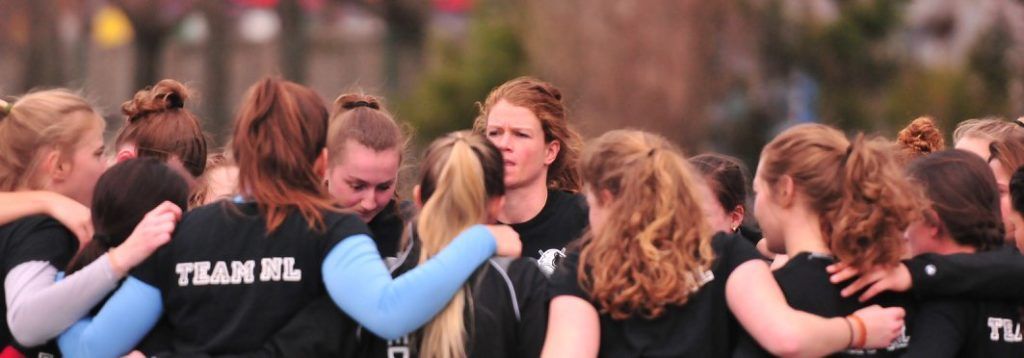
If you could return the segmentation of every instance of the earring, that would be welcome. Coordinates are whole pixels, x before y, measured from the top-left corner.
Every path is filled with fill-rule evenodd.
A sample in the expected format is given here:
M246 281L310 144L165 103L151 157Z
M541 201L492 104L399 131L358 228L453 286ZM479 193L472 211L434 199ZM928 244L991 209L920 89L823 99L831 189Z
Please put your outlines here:
M733 226L732 228L732 232L738 232L739 226Z

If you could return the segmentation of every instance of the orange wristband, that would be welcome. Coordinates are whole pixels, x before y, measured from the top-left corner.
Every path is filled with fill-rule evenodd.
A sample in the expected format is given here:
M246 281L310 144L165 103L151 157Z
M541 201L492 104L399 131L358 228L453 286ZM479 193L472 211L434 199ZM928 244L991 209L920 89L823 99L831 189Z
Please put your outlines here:
M855 323L855 324L851 326L855 326L860 334L856 335L856 340L851 347L854 348L864 348L866 342L867 334L866 327L864 323L859 317L854 314L852 314L846 317L849 321ZM855 337L851 337L851 341L853 341Z

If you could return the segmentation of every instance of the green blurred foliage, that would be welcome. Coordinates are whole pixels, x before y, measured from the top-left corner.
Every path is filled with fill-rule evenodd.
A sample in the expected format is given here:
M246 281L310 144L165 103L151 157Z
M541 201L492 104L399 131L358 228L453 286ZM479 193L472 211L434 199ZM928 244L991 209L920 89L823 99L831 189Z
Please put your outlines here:
M772 1L758 17L764 30L761 34L761 51L769 76L783 78L794 69L803 70L815 79L821 90L816 112L822 121L849 130L874 131L892 135L916 117L922 115L934 115L948 134L961 120L992 115L1008 115L1008 79L1013 75L1005 60L1011 41L1003 26L995 26L975 47L966 65L956 69L926 69L909 56L910 49L893 40L903 28L904 8L910 2L905 0L839 1L839 18L826 24L807 22L795 23L784 18L780 1Z
M478 113L477 102L482 102L491 89L510 79L525 73L527 62L526 54L513 16L508 16L516 10L510 4L500 1L479 1L473 13L467 38L464 44L436 42L432 45L436 52L437 64L426 72L422 80L409 96L398 101L397 115L415 128L417 142L426 143L439 136L452 131L471 128L474 119Z

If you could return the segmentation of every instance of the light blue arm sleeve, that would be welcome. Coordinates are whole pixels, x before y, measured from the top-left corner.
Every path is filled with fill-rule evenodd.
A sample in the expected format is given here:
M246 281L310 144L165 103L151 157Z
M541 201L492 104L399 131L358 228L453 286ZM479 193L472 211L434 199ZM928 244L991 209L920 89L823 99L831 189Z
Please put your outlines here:
M396 339L422 326L443 309L472 273L483 263L494 254L496 247L495 239L486 227L477 225L462 232L444 249L431 259L397 278L393 279L371 238L363 234L345 238L331 250L323 263L323 275L328 293L338 307L360 324L384 339Z
M86 318L76 323L63 333L58 340L59 347L63 355L70 358L85 357L120 357L130 352L156 324L163 311L160 290L130 276L108 301L94 318Z

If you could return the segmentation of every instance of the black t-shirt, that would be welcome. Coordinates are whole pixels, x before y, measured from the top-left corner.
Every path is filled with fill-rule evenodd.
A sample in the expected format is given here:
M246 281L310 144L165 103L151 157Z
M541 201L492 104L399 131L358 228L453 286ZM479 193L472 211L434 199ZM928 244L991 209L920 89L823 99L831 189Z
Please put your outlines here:
M1024 357L1024 338L1021 331L1021 312L1019 306L1008 302L990 301L945 300L926 302L920 305L914 319L913 342L908 349L906 357Z
M733 333L739 328L738 323L727 306L725 291L726 281L734 269L747 261L761 258L755 248L743 238L735 234L717 233L711 242L715 257L712 263L710 281L689 297L688 302L681 306L668 306L664 314L654 319L646 319L639 315L625 320L615 320L606 314L600 314L600 357L727 357L733 346ZM590 296L579 284L577 273L579 262L579 251L572 250L551 278L552 296L567 295L579 297L592 302Z
M395 200L391 200L384 209L380 212L367 224L370 230L374 235L374 240L377 245L378 251L382 257L393 257L397 255L398 250L405 225L405 218L411 217L412 209L412 203L408 201L404 201L400 203Z
M276 332L301 310L316 299L326 295L321 272L321 264L331 249L344 238L369 232L366 226L357 216L332 212L324 212L324 232L310 229L300 214L292 211L274 233L267 234L265 221L256 204L224 202L194 209L184 216L171 241L159 250L131 274L135 277L161 290L166 319L174 334L172 348L178 354L203 353L218 354L258 350Z
M786 298L787 302L792 308L827 318L847 316L864 307L875 304L885 307L904 307L908 317L913 317L914 309L912 298L906 294L887 292L881 294L866 303L859 303L857 296L844 298L839 294L843 287L830 282L826 267L836 262L831 256L803 252L793 256L784 266L773 273ZM833 355L837 357L859 357L864 356L879 357L898 356L904 353L909 341L911 322L908 318L908 326L900 337L898 337L888 349L852 349ZM749 334L744 333L737 348L736 356L771 356L763 350Z
M542 255L550 250L563 250L569 242L579 238L588 224L588 208L584 196L555 189L549 189L547 201L541 211L533 218L525 222L509 225L519 234L523 244L522 253L523 257L531 257L539 260Z
M0 263L2 270L0 279L5 282L9 272L20 264L32 261L41 261L48 262L59 270L63 270L77 250L78 242L73 234L57 221L47 216L38 215L20 219L0 227ZM14 340L9 328L7 320L7 305L0 305L0 315L3 319L0 325L0 343L3 347L14 346L25 355L30 357L48 353L59 356L59 352L56 346L52 341L42 346L30 348L20 347ZM6 303L5 287L0 287L0 292L3 292Z
M466 306L464 317L467 330L467 357L539 357L543 345L547 327L548 297L548 281L538 268L535 260L528 258L520 258L510 262L505 273L512 283L517 302L513 303L508 283L494 264L487 262L480 266L468 282L473 304ZM364 357L391 358L395 357L408 358L416 357L416 340L422 329L412 334L395 340L386 341L365 331L360 332L365 338ZM419 254L419 243L415 240L404 260L393 273L396 277L416 267ZM518 322L515 313L516 306L520 313Z

